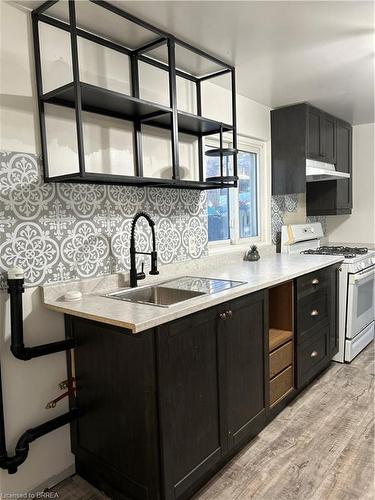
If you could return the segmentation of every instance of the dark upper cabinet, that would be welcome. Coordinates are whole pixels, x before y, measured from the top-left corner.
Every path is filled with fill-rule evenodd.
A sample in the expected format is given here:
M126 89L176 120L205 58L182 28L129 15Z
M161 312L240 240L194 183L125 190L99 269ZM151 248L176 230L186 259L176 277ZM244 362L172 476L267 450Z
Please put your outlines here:
M336 139L337 143L336 156L336 167L338 171L349 173L352 177L352 129L351 125L341 120L337 120L337 132ZM352 207L352 183L351 179L343 179L337 181L337 208L341 210L346 210L351 211Z
M322 115L321 111L308 105L307 110L307 157L317 160L322 160L323 155L323 124Z
M272 195L279 195L306 192L306 199L307 215L334 215L351 213L352 205L352 178L328 181L306 183L306 159L310 159L335 164L338 171L349 172L352 176L352 130L351 125L323 111L308 104L304 103L275 109L271 113L272 171Z
M308 137L308 125L307 104L299 104L272 110L271 113L271 135L272 157L272 195L279 195L297 193L302 193L306 191L306 153L309 141L311 143L311 148L316 150L319 154L319 133L314 128L314 135L311 129L311 138ZM318 131L319 129L319 119L317 123Z
M323 112L322 115L322 140L323 160L328 163L335 163L336 159L336 118L328 114Z
M348 179L344 179L320 182L307 183L306 190L306 207L307 215L313 216L316 215L335 215L350 214L352 210L352 129L351 125L342 120L336 119L335 141L336 143L336 169L339 171L349 173L351 177Z
M307 105L307 152L306 157L312 159L334 164L336 153L336 119L332 116L314 107Z

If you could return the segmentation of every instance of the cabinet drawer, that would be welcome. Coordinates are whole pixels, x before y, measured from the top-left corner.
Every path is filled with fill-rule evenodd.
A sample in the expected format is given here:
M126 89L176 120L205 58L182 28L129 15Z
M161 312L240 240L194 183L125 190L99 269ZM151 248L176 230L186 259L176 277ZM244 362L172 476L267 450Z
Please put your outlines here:
M319 327L311 333L310 339L297 347L297 358L298 388L304 385L308 382L323 369L328 365L330 360L328 350L329 326L327 323L323 328Z
M269 364L270 378L274 377L277 374L292 364L293 354L293 349L292 342L288 342L288 343L277 349L270 354L269 360Z
M297 298L301 298L302 296L314 293L325 289L329 285L329 281L331 268L324 268L315 272L302 276L297 279Z
M329 300L327 288L326 290L309 295L298 301L298 311L297 316L298 320L297 329L298 340L303 341L306 335L309 330L315 327L322 322L328 320L329 306L328 302Z
M293 370L292 366L290 366L280 373L270 381L270 404L271 406L276 403L276 402L293 388Z

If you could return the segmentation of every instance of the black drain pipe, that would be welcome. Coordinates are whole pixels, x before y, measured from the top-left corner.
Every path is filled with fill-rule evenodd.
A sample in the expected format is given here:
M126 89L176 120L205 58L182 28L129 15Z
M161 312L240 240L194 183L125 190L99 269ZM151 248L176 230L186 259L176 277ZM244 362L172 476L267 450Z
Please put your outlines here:
M25 360L55 352L70 349L75 346L73 339L38 346L30 348L25 348L23 340L22 294L24 291L24 283L22 272L18 271L8 272L8 291L11 297L11 351L18 359ZM72 408L69 412L27 430L20 436L15 449L15 454L12 456L8 456L6 445L5 432L4 412L2 388L1 365L0 366L0 468L7 470L9 474L13 474L17 472L18 468L27 458L29 451L29 444L44 435L66 424L71 422L78 417L79 413L78 408Z
M45 355L70 349L76 346L74 339L66 339L62 341L55 342L32 347L25 347L23 339L23 319L22 296L24 289L24 281L22 271L18 270L13 270L8 272L8 292L10 295L10 308L11 330L11 351L16 358L25 361L37 357Z

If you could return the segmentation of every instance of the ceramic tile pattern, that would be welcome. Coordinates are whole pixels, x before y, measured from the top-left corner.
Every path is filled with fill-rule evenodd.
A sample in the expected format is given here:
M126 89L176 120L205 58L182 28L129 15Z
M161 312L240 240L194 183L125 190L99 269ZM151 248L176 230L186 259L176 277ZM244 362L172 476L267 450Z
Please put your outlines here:
M96 276L129 269L129 247L131 220L138 211L143 210L149 213L156 222L157 244L160 262L164 264L191 259L198 259L208 255L208 233L206 193L198 191L156 188L140 188L128 186L108 186L81 184L47 184L43 182L40 160L36 155L17 152L0 152L0 288L5 288L5 271L11 267L18 266L24 268L26 285L33 286L45 283ZM283 219L285 212L295 212L298 207L298 195L293 194L284 196L273 196L271 200L272 242L276 244L276 235L284 223ZM145 219L138 221L136 236L137 249L147 251L151 248L150 234ZM306 218L308 221L319 220L325 225L325 217ZM144 265L149 266L147 257Z
M0 152L0 285L5 286L5 271L14 265L24 268L26 285L32 286L75 278L86 278L129 269L129 243L132 218L139 211L143 210L150 214L156 224L157 246L160 262L165 264L208 256L208 243L206 193L193 190L184 190L79 184L56 184L43 182L40 159L34 155L16 152ZM151 235L146 220L139 219L136 232L136 248L141 251L149 251L151 247ZM148 256L144 265L148 266Z
M281 228L284 223L284 217L285 213L290 212L296 212L298 208L298 194L290 194L288 195L279 195L271 197L271 223L272 243L276 244L277 237L277 233L281 231ZM306 222L321 222L322 224L324 233L326 233L326 217L322 216L315 216L313 217L306 217Z

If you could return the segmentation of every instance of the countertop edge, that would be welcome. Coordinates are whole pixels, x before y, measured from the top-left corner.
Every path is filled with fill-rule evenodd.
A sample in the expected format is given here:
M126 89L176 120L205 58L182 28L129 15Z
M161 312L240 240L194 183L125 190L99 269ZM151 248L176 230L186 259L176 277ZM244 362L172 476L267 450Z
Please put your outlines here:
M276 278L252 286L248 283L242 286L227 290L222 294L220 293L206 297L204 302L197 301L189 304L189 306L183 309L168 308L169 315L165 314L159 318L154 318L141 323L134 323L94 314L80 310L71 309L75 304L64 303L62 307L55 301L51 303L44 302L45 307L51 310L69 315L86 319L123 328L134 334L140 333L145 331L195 313L234 299L272 287L280 283L285 282L310 273L339 263L343 261L343 257L335 257L326 263L322 263L307 267L303 272L299 271L283 274ZM145 307L156 307L151 305Z

